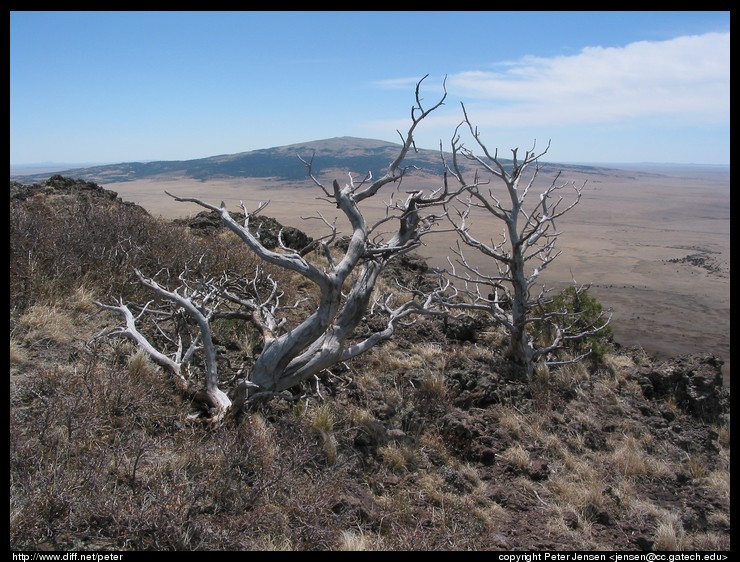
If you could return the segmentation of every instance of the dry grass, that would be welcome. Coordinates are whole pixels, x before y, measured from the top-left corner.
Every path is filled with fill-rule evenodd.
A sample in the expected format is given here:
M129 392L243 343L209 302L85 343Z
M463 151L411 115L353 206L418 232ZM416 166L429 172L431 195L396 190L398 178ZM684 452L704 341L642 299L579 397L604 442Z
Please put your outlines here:
M455 463L455 459L450 453L440 433L428 431L421 434L419 440L420 452L434 464L442 466Z
M423 378L420 387L420 389L427 397L438 400L443 400L447 394L446 380L445 376L439 373L433 373Z
M19 318L19 324L25 331L23 340L33 345L40 344L67 344L79 339L79 334L75 328L75 324L69 312L63 310L55 306L41 305L34 305Z
M559 388L568 389L577 389L582 383L591 380L591 374L586 364L582 362L577 363L567 364L562 366L551 374L552 383Z
M565 464L565 470L559 472L548 482L547 486L554 494L558 501L558 505L565 506L575 511L582 511L589 506L600 508L602 500L602 492L604 488L603 475L589 462L571 457L570 461Z
M699 533L691 536L690 541L691 545L690 550L703 551L730 551L730 540L725 534L717 533ZM729 522L726 522L726 526L729 526Z
M474 510L475 516L482 521L485 527L488 532L501 532L506 530L506 526L504 524L509 515L507 509L503 506L495 502L490 502L481 507L475 507Z
M340 532L339 543L336 550L341 551L380 551L384 550L382 537L372 535L361 528L354 530L343 530Z
M66 300L68 307L74 311L81 314L92 314L98 311L98 308L95 302L97 298L94 288L81 285L76 288Z
M382 347L384 348L371 351L368 357L371 366L378 371L387 373L392 371L419 369L427 368L430 362L434 363L443 360L444 356L434 345L430 344L408 348L402 348L398 343L391 341Z
M269 551L288 552L296 550L288 537L276 537L268 534L257 538L252 547L252 550L257 551Z
M372 412L368 408L357 406L350 406L347 411L347 418L350 424L356 426L367 426L376 420Z
M311 427L318 432L329 433L333 431L335 424L337 420L337 416L333 405L329 403L319 403L310 413Z
M28 351L21 342L11 335L10 339L9 358L10 363L11 367L19 365L27 361L29 357Z
M642 388L628 373L647 358L607 354L605 367L590 372L580 366L538 371L542 404L527 383L508 379L500 347L506 335L493 327L472 346L400 338L346 366L347 377L323 377L299 402L275 400L246 411L241 420L208 427L187 421L190 404L182 401L163 372L129 342L90 339L104 319L89 307L94 295L111 297L131 288L123 274L88 271L82 283L47 276L58 264L44 261L35 246L33 267L47 275L33 281L24 305L11 310L11 373L24 372L10 387L10 541L12 549L95 550L376 551L381 550L629 550L636 548L623 529L654 539L656 550L729 550L730 458L729 420L713 427L720 454L707 454L702 447L682 456L670 433L654 434L641 415ZM164 229L160 246L145 238L135 238L147 251L146 266L155 270L174 258L173 271L181 271L194 247L207 248L204 238L168 236ZM683 528L684 505L670 512L655 499L667 490L680 495L675 473L690 474L695 498L710 497L702 529ZM253 335L225 322L218 335L239 341L234 354L248 360L256 348ZM64 251L64 273L91 268L83 252ZM508 389L505 400L477 403L484 384ZM210 267L221 268L237 249L211 254ZM696 424L674 404L685 437ZM537 460L548 464L547 474L536 480L531 471ZM285 302L313 288L296 286ZM460 422L454 435L446 431L450 417ZM496 460L480 461L478 444ZM234 374L226 364L219 366L224 380ZM459 374L468 395L455 386ZM231 243L233 236L224 234L219 241Z
M408 299L408 295L394 280L386 280L384 277L377 280L373 293L373 298L376 298L383 302L390 298L392 303L398 304Z
M137 349L135 353L128 358L127 363L128 374L135 380L139 380L142 378L149 378L157 376L159 373L159 369L152 361L148 354L141 349Z
M708 472L706 479L708 486L717 493L719 497L730 500L730 452L729 446L720 451L719 456L719 461L716 468Z
M631 356L623 354L605 353L603 359L604 365L615 375L622 376L630 369L635 368L635 361Z
M688 468L689 473L692 478L696 479L703 478L707 477L708 472L706 467L701 459L694 455L688 455L686 461Z
M508 334L502 326L495 326L483 331L478 334L478 343L482 346L491 349L501 349L507 344L508 338Z
M502 428L506 430L509 435L516 439L523 438L526 424L522 415L512 406L506 405L498 408L498 422Z
M614 465L622 476L627 478L637 476L646 475L650 473L649 466L645 455L642 450L641 446L637 439L631 436L628 436L616 445L612 457Z
M426 342L421 344L414 344L409 350L411 354L419 359L422 363L424 368L430 371L444 371L446 363L446 353L441 344L430 342Z
M419 459L419 455L417 451L409 447L393 443L380 447L378 451L382 458L384 464L394 471L405 471L413 468Z
M335 425L337 421L337 415L333 405L328 403L319 403L309 414L312 429L320 435L322 440L322 448L325 454L326 460L329 465L333 465L337 460L337 440L333 433Z
M53 393L36 389L46 399L55 401L48 420L37 419L32 434L14 432L11 489L11 531L16 545L29 545L29 528L50 529L60 525L59 510L83 477L97 497L77 497L74 511L84 520L96 513L108 518L111 535L104 537L106 548L122 547L112 535L126 530L126 548L218 548L295 551L309 547L331 550L364 551L411 548L440 549L471 549L473 537L504 536L517 515L488 496L479 465L459 461L432 426L418 434L416 442L392 442L375 448L380 468L396 475L400 482L376 499L391 532L380 533L356 522L350 512L334 515L326 502L345 478L341 468L350 466L343 426L366 429L385 422L375 414L378 404L396 404L399 417L412 412L413 387L404 384L399 374L372 377L371 371L354 377L362 396L371 401L341 405L331 400L289 407L299 415L283 418L256 412L246 417L238 431L225 427L213 433L197 428L162 430L162 421L180 419L164 374L130 344L120 344L112 354L125 369L61 370L46 377L57 386ZM533 499L546 518L544 532L576 548L605 547L595 533L606 513L614 523L626 519L653 526L655 543L666 550L727 545L721 533L688 533L655 504L639 498L638 478L656 478L656 463L663 462L663 477L668 475L669 464L655 457L661 450L633 424L624 424L625 433L614 433L605 452L590 451L582 434L568 433L569 448L554 431L568 422L587 430L596 426L593 412L582 410L575 416L533 410L527 413L509 404L494 407L496 423L513 441L499 453L497 467L528 468L534 450L550 459L551 476L540 485L523 478L507 485ZM729 497L729 461L702 477L703 485ZM18 473L26 470L40 450L48 468L34 475L35 486L24 484ZM76 412L74 389L87 385L93 399ZM105 463L84 468L74 462L97 448L96 457ZM729 525L729 516L719 511L708 515L715 526ZM104 500L110 473L117 481L113 500ZM608 399L614 396L609 381L595 390ZM150 538L135 521L146 521L147 528L156 529L158 538ZM161 412L153 418L140 416L155 404ZM17 410L10 431L19 426L21 410ZM293 426L280 429L286 421L303 426L307 434ZM208 524L212 514L229 514ZM108 446L95 435L110 435ZM139 494L146 507L131 502Z
M725 423L716 427L716 431L718 435L718 444L723 448L729 449L730 445L730 427L729 423Z
M664 513L661 518L656 530L654 540L655 549L659 551L684 551L687 547L687 538L680 519L678 515L674 513Z
M522 470L526 469L530 465L531 460L529 452L517 443L507 449L498 456L504 462L515 468Z

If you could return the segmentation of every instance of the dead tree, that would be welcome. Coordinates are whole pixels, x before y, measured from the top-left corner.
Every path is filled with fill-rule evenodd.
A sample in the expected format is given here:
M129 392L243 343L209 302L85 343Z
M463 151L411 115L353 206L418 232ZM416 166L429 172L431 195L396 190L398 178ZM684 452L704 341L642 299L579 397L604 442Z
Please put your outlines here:
M539 159L549 150L549 145L538 154L534 147L519 158L517 149L513 149L510 164L500 158L497 150L491 153L472 124L463 104L464 121L457 128L452 140L452 161L448 168L462 187L460 193L448 207L447 216L459 237L448 276L462 283L462 288L456 290L456 298L446 303L458 309L482 311L504 326L509 334L510 356L524 366L529 377L537 363L550 357L549 363L558 363L553 354L570 342L599 333L610 321L604 314L586 324L575 321L573 311L548 309L548 289L543 285L536 289L541 272L561 253L555 246L560 233L556 227L556 222L579 203L584 185L577 186L574 182L561 182L559 172L550 185L531 201L526 198L532 191L540 169ZM494 267L474 265L464 253L464 247L473 249ZM480 155L465 146L460 137L460 128L467 128ZM488 223L492 216L503 228L498 240L489 235ZM483 214L486 227L475 232L471 230L474 214ZM460 162L459 157L473 163L475 171L471 181ZM537 338L531 328L535 323L548 327ZM572 198L568 201L559 193L566 188L572 189ZM576 285L577 294L589 287ZM490 241L483 240L482 231ZM581 356L570 359L580 360Z
M243 222L234 219L223 203L217 206L198 199L167 194L180 202L191 202L217 213L225 224L261 261L304 277L316 290L318 302L315 310L289 330L279 318L281 292L272 279L235 282L234 278L202 279L195 283L188 282L181 275L181 286L172 291L139 274L140 281L173 306L166 310L153 311L144 305L135 316L128 304L99 305L123 316L126 326L112 332L136 341L158 364L170 371L181 386L190 385L192 359L196 353L202 353L205 372L205 388L200 391L201 400L211 408L211 415L216 418L259 394L279 393L338 363L360 355L393 335L399 323L413 314L442 314L432 294L416 293L399 305L374 293L378 277L390 260L414 250L440 217L427 209L440 207L449 197L446 184L429 193L418 191L407 193L403 201L387 203L386 217L375 224L368 224L360 208L362 202L376 195L388 184L399 185L410 167L403 164L410 150L415 150L414 133L418 125L433 111L442 105L447 95L446 91L437 103L427 108L423 106L419 88L424 78L416 84L415 104L411 111L411 125L402 139L400 151L383 176L374 181L370 172L358 182L350 173L349 182L342 187L336 179L328 189L317 179L312 170L313 160L304 160L309 176L348 221L351 229L346 249L338 257L332 254L330 245L338 236L337 226L320 216L330 232L319 241L325 263L318 265L310 260L304 251L293 250L281 243L279 248L270 250L250 231L249 222L265 205L251 211L240 205L245 217ZM263 338L263 348L249 372L239 378L230 397L220 387L211 322L218 317L246 318L257 327ZM144 315L164 323L184 314L197 329L188 344L173 336L177 351L168 355L157 349L136 325ZM356 329L370 308L384 310L388 318L385 327L361 339L352 338ZM257 291L258 282L268 290Z

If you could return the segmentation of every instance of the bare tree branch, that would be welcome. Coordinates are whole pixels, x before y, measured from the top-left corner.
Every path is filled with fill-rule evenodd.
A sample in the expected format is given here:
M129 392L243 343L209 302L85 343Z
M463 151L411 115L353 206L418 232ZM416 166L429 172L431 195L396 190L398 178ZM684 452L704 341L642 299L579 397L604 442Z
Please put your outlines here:
M180 287L171 290L137 272L141 283L182 311L199 329L186 335L191 347L181 356L192 360L197 349L204 354L206 395L216 405L217 415L230 408L237 408L255 396L274 395L292 387L339 362L358 355L392 336L398 325L413 314L446 314L438 295L414 295L400 306L393 307L389 301L376 309L387 314L387 326L356 342L354 333L368 311L378 278L389 262L415 249L445 215L444 204L462 192L461 188L450 194L446 176L443 185L426 194L421 190L408 193L404 200L391 201L387 206L386 218L369 227L360 208L360 203L376 195L383 186L393 182L398 186L412 167L403 165L408 153L415 149L414 134L421 122L444 103L447 96L446 86L440 99L428 107L422 102L421 87L426 76L417 83L409 128L402 137L401 149L378 180L369 172L362 178L348 174L348 183L342 186L335 179L330 187L323 185L314 172L315 154L309 159L299 158L306 167L309 178L321 191L324 200L330 200L349 223L350 231L348 244L336 256L329 247L338 237L336 221L330 222L320 214L311 218L321 220L330 232L301 251L289 248L279 232L277 249L268 249L250 228L250 220L265 208L268 203L262 203L250 213L241 203L245 218L242 224L236 221L223 202L218 206L193 197L181 197L167 192L175 201L194 203L218 214L224 224L264 263L298 275L313 287L317 306L289 327L280 315L283 293L275 279L258 268L251 280L229 272L220 277L189 282L184 271L180 277ZM233 393L233 402L218 388L217 351L210 323L220 318L250 321L261 332L263 347L246 376L238 380ZM127 327L117 332L139 342L149 354L173 372L179 373L183 366L156 349L137 329L130 310L121 303L117 306L100 305L124 316ZM322 249L328 267L317 266L310 258L314 249ZM170 316L171 322L187 323L176 314ZM183 344L182 337L167 339L179 342L179 355ZM380 227L390 231L381 234ZM164 330L163 322L157 329Z
M528 375L532 374L536 361L563 347L566 342L581 339L599 333L609 322L583 330L575 330L576 324L567 324L572 311L561 316L551 314L537 318L532 312L544 303L544 289L536 298L531 292L545 268L561 254L555 247L559 233L554 222L573 208L580 200L583 188L571 183L559 183L560 172L548 187L539 194L539 200L529 207L525 206L527 196L533 189L540 170L539 159L549 151L550 143L540 152L535 151L536 143L520 159L518 149L512 149L512 158L509 165L498 156L498 150L491 152L483 141L479 129L472 124L465 106L461 103L464 118L451 139L452 157L448 170L457 180L466 196L448 200L446 217L458 235L460 243L452 251L457 257L454 263L450 260L449 276L464 283L460 291L466 298L461 300L457 292L453 299L444 302L453 309L485 311L509 330L511 354L524 365ZM504 226L500 241L485 243L472 231L473 211L494 216ZM552 324L552 338L546 345L536 344L529 333L529 327L535 320ZM461 243L492 261L497 273L487 273L483 267L471 264L463 253ZM467 181L458 156L472 162L492 178L483 182L477 170L472 183ZM466 127L482 157L466 147L461 140L461 131ZM567 204L557 192L571 186L576 196ZM507 203L495 194L501 187L493 187L494 180L502 187ZM533 172L525 184L525 172L531 167ZM480 186L491 184L484 192Z

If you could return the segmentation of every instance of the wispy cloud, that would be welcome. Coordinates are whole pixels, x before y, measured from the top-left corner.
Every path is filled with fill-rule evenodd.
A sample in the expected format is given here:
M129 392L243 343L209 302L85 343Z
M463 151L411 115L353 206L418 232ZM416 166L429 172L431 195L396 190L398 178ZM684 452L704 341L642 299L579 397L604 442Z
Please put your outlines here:
M370 81L371 85L377 86L382 88L391 89L397 89L408 90L409 88L413 89L419 80L420 76L408 77Z
M730 33L708 33L701 35L684 36L665 41L640 41L621 47L586 47L575 55L550 57L527 56L517 60L496 63L491 69L465 71L447 76L447 89L451 96L464 100L477 125L504 127L604 124L617 123L636 119L667 120L677 125L700 125L729 123L730 101ZM375 82L385 88L410 88L417 79L401 78ZM459 112L455 118L450 114L438 115L432 120L438 125L459 121Z
M568 123L572 124L611 123L626 119L654 117L667 117L688 124L729 122L730 33L709 33L703 35L685 36L662 42L639 41L620 48L586 47L577 55L548 58L528 56L518 60L500 64L501 70L491 71L483 70L462 72L448 77L448 89L463 99L472 99L476 106L476 120L482 124L489 121L501 126Z

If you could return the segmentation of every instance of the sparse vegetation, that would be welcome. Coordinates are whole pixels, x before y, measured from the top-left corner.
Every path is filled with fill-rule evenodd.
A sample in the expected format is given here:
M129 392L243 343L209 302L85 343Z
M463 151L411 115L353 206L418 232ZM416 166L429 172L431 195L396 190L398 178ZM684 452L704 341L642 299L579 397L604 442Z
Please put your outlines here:
M280 397L257 405L242 417L211 426L189 421L190 403L175 393L159 366L130 342L96 337L113 327L111 320L90 302L119 294L144 296L129 269L138 264L152 275L161 269L196 268L206 276L219 271L237 254L249 270L255 263L237 244L189 234L186 226L168 224L120 202L100 188L57 178L48 186L16 190L11 202L10 415L9 419L10 541L11 550L634 550L730 550L730 443L729 392L716 384L719 365L712 357L686 357L667 362L652 361L641 349L621 349L609 342L598 369L586 364L541 368L536 387L520 378L503 356L507 342L496 325L483 323L479 342L456 339L449 321L425 317L412 326L399 326L401 336L359 358L338 364L303 383L294 400ZM223 361L236 370L255 360L253 336L224 321L216 330ZM85 205L106 209L85 232L75 226ZM55 212L72 218L62 229ZM96 248L98 259L89 259L87 247ZM127 213L131 216L124 232L119 225Z

